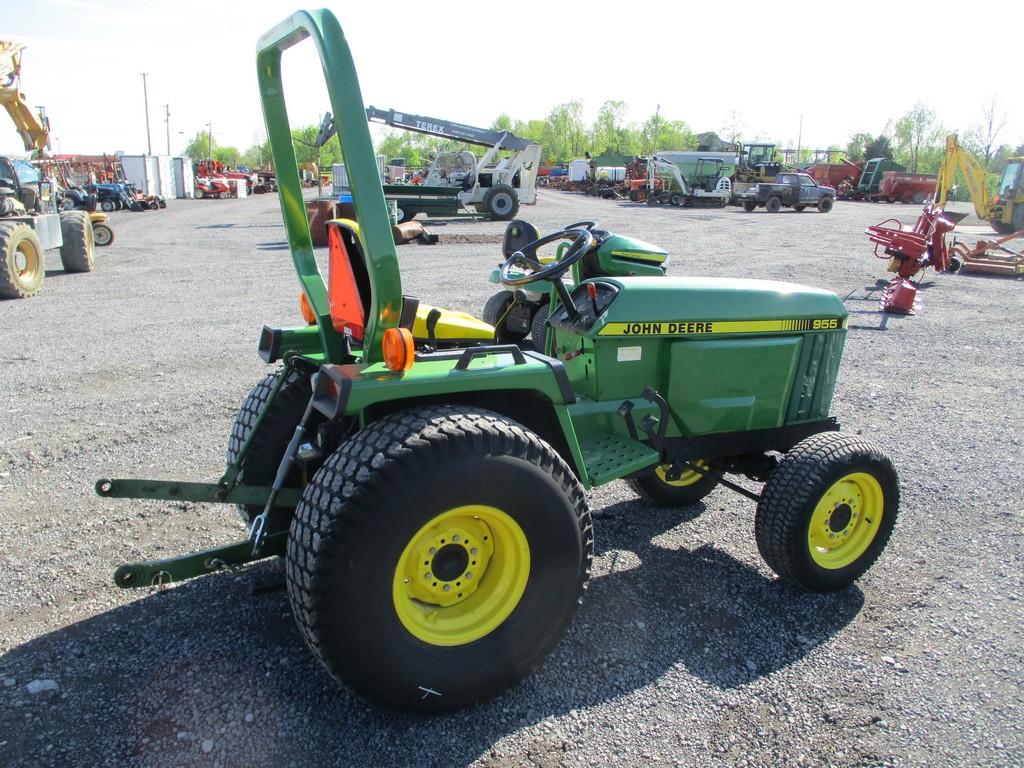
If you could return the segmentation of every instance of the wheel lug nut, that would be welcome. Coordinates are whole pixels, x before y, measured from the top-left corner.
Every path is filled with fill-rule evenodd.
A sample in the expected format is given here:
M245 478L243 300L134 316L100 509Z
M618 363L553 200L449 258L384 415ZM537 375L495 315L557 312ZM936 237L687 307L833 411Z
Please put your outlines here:
M478 554L478 550L476 547L472 547L470 550L470 552L473 556L474 555Z
M452 587L448 584L445 584L443 587L443 591L445 592L449 592L451 588Z
M429 554L432 555L436 554L437 550L435 547L430 547L429 550Z
M467 572L465 576L465 577L467 580L472 579L473 575L472 572Z
M452 543L456 543L460 541L460 538L458 534L451 536Z
M425 574L424 572L424 578L428 580L430 580L431 576L431 573L430 572L426 572Z

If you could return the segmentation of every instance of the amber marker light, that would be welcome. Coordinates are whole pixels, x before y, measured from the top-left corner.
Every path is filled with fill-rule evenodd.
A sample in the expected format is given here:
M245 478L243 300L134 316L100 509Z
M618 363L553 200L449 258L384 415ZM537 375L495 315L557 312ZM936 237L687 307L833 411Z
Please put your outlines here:
M415 352L413 335L407 328L394 327L385 331L383 338L382 347L384 362L391 371L397 372L409 370L414 362Z

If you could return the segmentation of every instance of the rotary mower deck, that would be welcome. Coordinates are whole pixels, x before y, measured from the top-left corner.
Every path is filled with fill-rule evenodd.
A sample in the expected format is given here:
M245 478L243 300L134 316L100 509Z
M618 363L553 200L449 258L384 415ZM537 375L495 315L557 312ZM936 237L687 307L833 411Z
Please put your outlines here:
M900 488L891 461L865 438L841 434L829 411L846 332L846 311L835 294L782 282L610 274L601 267L600 249L617 238L588 221L521 245L507 258L498 275L506 287L549 281L553 295L543 327L546 355L499 341L492 326L405 297L354 63L335 16L324 10L296 13L261 38L257 62L264 114L278 177L282 213L308 325L262 330L260 355L279 367L255 385L240 409L228 441L227 469L218 483L104 479L95 486L101 496L235 504L251 526L248 540L186 557L121 566L114 579L122 587L164 584L273 556L284 556L289 600L303 638L333 675L377 704L422 712L458 708L500 692L530 672L562 638L587 586L594 542L585 489L622 478L658 505L692 505L720 484L756 500L752 530L769 568L791 584L815 591L841 590L863 574L881 554L896 521ZM319 53L352 190L356 221L332 221L327 281L315 261L285 106L281 70L282 51L308 38ZM759 494L728 480L727 473L765 483ZM554 259L543 260L539 247L561 242Z

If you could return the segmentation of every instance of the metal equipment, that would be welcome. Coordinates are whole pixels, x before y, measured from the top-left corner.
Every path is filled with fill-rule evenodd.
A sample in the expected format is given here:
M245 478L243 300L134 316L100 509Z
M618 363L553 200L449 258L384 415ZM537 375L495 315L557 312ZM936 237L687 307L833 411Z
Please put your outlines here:
M400 220L406 220L419 212L420 207L415 198L421 201L433 189L456 190L461 205L498 220L509 220L515 217L521 203L531 205L536 202L536 183L542 148L539 143L518 137L510 132L479 128L436 118L380 109L370 106L366 110L367 119L393 127L488 148L479 159L469 152L439 152L413 199L405 197L405 185L387 185L385 196L399 200ZM502 152L512 153L505 158L498 155Z
M92 271L94 264L93 228L87 211L60 210L62 202L58 185L45 177L30 161L0 156L0 299L31 297L41 289L45 274L45 251L59 249L62 263L66 272ZM33 113L20 89L21 45L0 41L0 78L7 78L0 88L0 101L8 111L22 139L26 151L40 151L48 146L49 129L46 119Z
M674 206L708 206L723 207L727 205L732 194L732 182L722 171L724 164L721 160L705 159L699 160L697 173L700 179L700 185L691 186L682 175L678 165L658 155L652 155L647 161L646 188L645 198L648 205L670 204ZM639 196L630 195L632 199Z
M904 230L902 223L895 219L889 219L877 225L869 226L866 231L871 242L875 244L874 252L876 257L888 260L887 271L895 273L885 289L880 303L883 311L905 314L914 313L917 288L911 279L930 265L936 272L956 271L945 240L946 235L954 229L956 224L952 214L947 214L937 206L928 204L911 230ZM884 251L879 254L879 246Z
M114 575L122 588L164 584L273 556L284 556L289 601L302 635L330 673L379 705L430 712L462 707L505 690L543 660L562 637L587 585L595 543L585 489L623 478L658 505L694 504L719 485L757 501L752 530L762 557L783 580L821 593L846 588L878 559L896 523L900 486L891 460L862 436L840 434L829 411L846 333L847 311L833 292L769 281L654 276L587 277L566 291L561 278L594 254L598 229L583 222L517 246L501 268L501 281L511 291L546 279L560 297L549 318L548 355L495 341L491 327L405 296L381 182L350 49L332 13L322 10L295 13L260 39L256 65L287 237L301 287L302 327L263 329L259 350L265 362L282 364L252 389L232 427L225 474L214 484L103 478L95 486L102 497L240 504L251 523L249 540L178 558L124 565ZM303 207L281 74L281 53L309 37L320 56L358 220L332 223L327 280L319 272ZM728 472L765 485L759 492L731 481ZM540 260L540 248L567 243L547 264Z
M906 168L889 158L875 158L867 160L857 183L848 193L848 197L853 200L872 199L878 199L883 178L885 173L891 171L903 172Z
M980 240L972 247L962 242L954 241L950 249L951 271L958 271L1020 277L1024 275L1024 252L1006 247L1006 243L1015 239L1024 238L1024 232L1017 232L992 240Z
M947 137L945 153L935 186L935 205L944 207L955 182L955 170L959 169L967 184L978 218L989 222L998 233L1007 234L1024 230L1024 157L1012 157L1008 159L994 196L988 191L986 171L974 157L960 146L956 135L952 134Z

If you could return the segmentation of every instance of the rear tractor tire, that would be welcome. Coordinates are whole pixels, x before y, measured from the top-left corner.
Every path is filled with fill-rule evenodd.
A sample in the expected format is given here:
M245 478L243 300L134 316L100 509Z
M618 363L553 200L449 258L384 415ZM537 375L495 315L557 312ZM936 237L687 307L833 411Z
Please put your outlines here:
M895 526L899 502L899 486L897 474L891 460L878 448L862 437L825 431L801 441L785 455L764 486L755 516L755 536L758 548L767 565L783 580L810 591L827 592L845 588L866 572L879 556L889 539Z
M315 474L296 511L287 541L286 572L289 601L302 636L331 674L374 703L391 708L434 712L464 707L504 691L541 662L562 638L588 583L593 551L591 522L583 488L555 450L523 426L496 413L467 406L440 405L395 412L369 425L340 447Z
M272 485L283 455L312 395L310 380L298 373L290 371L245 454L237 482L242 485ZM266 375L248 394L236 417L229 436L225 462L229 467L238 456L270 395L279 372ZM238 506L239 514L244 522L249 523L264 510L259 506ZM305 480L298 468L293 468L285 484L290 487L299 487ZM315 430L321 420L314 412L308 426L307 437Z
M781 209L781 202L780 198L776 196L772 196L767 199L765 206L766 211L770 213L778 213Z
M45 256L37 234L28 223L0 222L0 289L0 298L6 299L17 298L28 298L36 294L41 289L45 274Z
M685 466L678 480L668 481L666 474L672 465L660 465L649 473L629 479L628 483L638 495L657 505L667 507L680 507L696 503L708 495L718 484L718 479L710 475L703 475ZM704 461L696 461L691 462L704 469L712 468Z
M60 218L63 244L60 249L60 256L62 264L66 272L91 272L94 268L94 254L95 244L92 224L86 211L62 211Z

